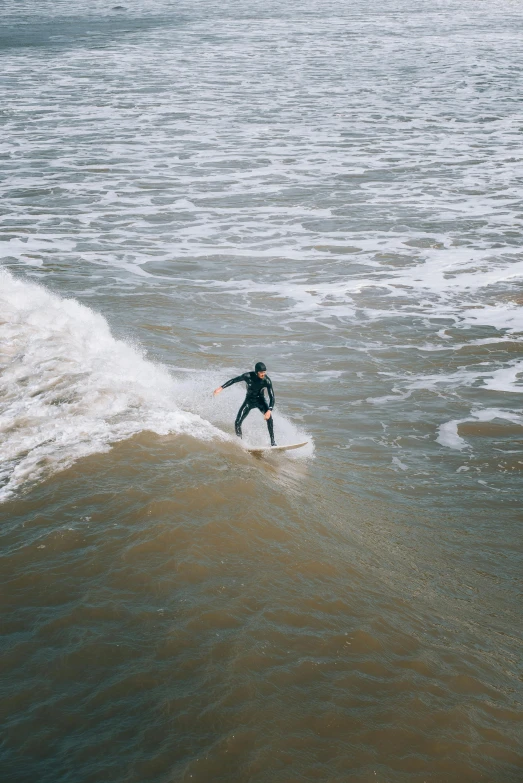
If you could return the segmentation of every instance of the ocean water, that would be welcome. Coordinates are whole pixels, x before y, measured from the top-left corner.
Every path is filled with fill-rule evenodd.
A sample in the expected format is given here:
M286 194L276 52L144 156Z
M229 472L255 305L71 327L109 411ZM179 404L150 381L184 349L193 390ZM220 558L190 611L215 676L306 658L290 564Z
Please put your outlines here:
M2 642L0 778L7 783L295 783L519 783L523 778L522 624L523 320L522 6L511 0L414 0L298 2L123 0L121 5L82 0L4 0L0 30L0 479ZM236 386L213 399L212 389L260 360L266 363L276 392L275 429L278 443L308 439L305 449L256 459L241 447L267 442L266 426L256 410L246 419L242 444L235 439L233 422L243 394Z

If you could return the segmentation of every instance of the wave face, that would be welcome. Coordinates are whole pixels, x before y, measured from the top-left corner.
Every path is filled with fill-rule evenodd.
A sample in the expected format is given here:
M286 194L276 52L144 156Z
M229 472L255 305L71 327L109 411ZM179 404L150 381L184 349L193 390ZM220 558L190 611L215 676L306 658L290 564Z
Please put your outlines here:
M0 429L3 459L0 468L0 499L5 499L28 480L34 481L71 465L81 457L108 450L111 443L128 437L142 430L149 430L159 434L176 433L207 439L228 437L198 415L180 410L174 401L176 383L166 369L147 360L137 348L113 337L104 317L73 299L64 299L35 284L21 281L3 269L0 273L0 399Z

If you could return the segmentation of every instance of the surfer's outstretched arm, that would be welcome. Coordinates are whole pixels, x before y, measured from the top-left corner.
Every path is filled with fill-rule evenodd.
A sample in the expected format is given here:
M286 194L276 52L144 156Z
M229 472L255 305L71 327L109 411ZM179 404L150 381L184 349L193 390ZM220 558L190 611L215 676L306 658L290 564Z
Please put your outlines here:
M240 376L236 377L229 380L221 386L216 389L213 393L215 395L219 394L224 389L238 382L244 381L246 380L243 374Z

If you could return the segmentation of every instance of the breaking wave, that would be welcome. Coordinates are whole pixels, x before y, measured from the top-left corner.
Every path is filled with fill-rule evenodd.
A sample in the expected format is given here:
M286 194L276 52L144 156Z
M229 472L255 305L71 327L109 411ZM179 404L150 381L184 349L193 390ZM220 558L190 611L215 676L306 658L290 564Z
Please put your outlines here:
M165 368L146 359L137 348L113 337L104 317L73 299L65 299L36 284L17 279L5 270L0 270L0 438L2 445L2 459L0 463L0 500L4 500L22 485L68 467L81 457L111 449L109 445L145 429L160 434L174 433L187 434L200 439L227 439L227 435L197 414L181 410L175 402L176 382Z

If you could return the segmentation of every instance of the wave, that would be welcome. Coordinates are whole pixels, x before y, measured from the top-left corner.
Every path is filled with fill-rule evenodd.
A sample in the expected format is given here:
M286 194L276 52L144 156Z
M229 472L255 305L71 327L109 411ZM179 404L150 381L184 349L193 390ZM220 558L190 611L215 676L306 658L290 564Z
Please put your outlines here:
M22 486L70 466L81 457L110 450L110 444L147 429L159 434L180 433L207 440L230 437L196 413L182 410L176 402L176 382L165 368L146 359L140 349L113 337L104 317L73 299L62 298L39 285L16 278L6 270L0 270L0 435L2 457L0 464L0 502L10 497Z

